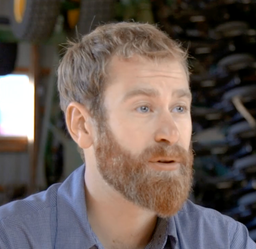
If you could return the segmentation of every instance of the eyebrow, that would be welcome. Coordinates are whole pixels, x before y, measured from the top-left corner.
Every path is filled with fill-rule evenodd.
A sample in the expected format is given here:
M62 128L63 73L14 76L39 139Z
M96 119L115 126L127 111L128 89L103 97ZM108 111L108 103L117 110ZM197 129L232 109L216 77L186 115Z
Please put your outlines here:
M123 101L125 101L133 97L140 96L138 95L143 95L149 97L156 97L160 96L160 93L155 89L144 88L140 88L138 89L134 89L126 93L124 97L123 96ZM184 97L190 99L188 100L192 100L192 95L189 89L178 89L174 91L172 95L176 96L180 98Z
M192 95L190 90L188 89L178 89L174 91L173 94L174 95L175 95L180 98L185 97L191 100L192 100Z
M160 95L160 94L157 90L153 89L145 88L141 88L137 89L134 89L126 93L123 99L123 101L125 101L133 97L137 96L142 95L150 97L156 97Z

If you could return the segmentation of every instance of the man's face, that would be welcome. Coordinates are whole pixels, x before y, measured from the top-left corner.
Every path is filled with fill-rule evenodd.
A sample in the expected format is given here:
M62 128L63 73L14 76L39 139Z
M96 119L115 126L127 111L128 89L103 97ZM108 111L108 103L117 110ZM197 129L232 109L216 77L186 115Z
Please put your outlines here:
M137 57L126 60L114 57L110 65L109 74L109 85L106 89L104 103L107 120L105 124L99 126L97 138L94 144L95 148L95 154L98 168L104 180L127 199L140 206L148 209L163 217L174 215L182 206L190 191L192 182L192 172L193 154L190 146L191 138L191 117L190 113L191 97L187 78L184 69L180 63L170 60L154 62Z

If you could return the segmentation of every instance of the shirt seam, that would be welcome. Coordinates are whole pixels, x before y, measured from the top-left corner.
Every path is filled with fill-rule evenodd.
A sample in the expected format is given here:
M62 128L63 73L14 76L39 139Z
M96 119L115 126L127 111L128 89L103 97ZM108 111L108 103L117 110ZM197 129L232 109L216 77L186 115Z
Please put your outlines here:
M0 233L0 240L4 242L6 245L7 243L10 248L10 243L8 239L8 238L5 237L7 236L3 237L3 233ZM0 225L3 229L4 227L2 221L0 221L1 223Z
M56 212L55 216L56 214L56 220L55 218L56 224L55 233L54 242L54 246L53 244L54 249L56 248L57 239L58 231L58 225L59 227L58 220L58 205L57 205L59 194L58 196L59 192L59 187L56 192L56 204L55 208Z
M236 224L236 230L234 234L231 242L231 246L232 246L233 243L235 238L238 231L238 224ZM231 247L231 248L232 248L233 247Z

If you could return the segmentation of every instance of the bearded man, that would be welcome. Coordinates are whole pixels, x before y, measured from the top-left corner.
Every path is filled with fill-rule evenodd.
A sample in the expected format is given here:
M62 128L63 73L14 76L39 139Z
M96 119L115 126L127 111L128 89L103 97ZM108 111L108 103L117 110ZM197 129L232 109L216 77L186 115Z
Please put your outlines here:
M189 86L189 73L187 63L187 53L174 41L154 26L148 24L124 23L102 25L76 43L71 43L59 66L58 73L58 87L60 98L60 106L65 114L68 131L79 147L85 163L68 177L63 183L52 185L48 190L0 208L0 248L35 248L78 249L82 248L115 249L162 249L207 249L254 249L256 245L249 237L247 229L241 224L213 210L197 206L188 200L192 184L193 166L193 156L191 142L191 94Z

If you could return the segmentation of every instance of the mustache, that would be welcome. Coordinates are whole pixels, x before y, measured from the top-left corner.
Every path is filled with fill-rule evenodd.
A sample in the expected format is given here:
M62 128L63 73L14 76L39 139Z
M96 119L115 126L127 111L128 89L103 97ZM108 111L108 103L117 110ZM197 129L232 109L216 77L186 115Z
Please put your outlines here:
M161 144L159 143L146 148L141 154L140 157L141 158L144 160L150 160L151 158L164 157L173 158L171 159L179 161L182 163L187 163L187 161L190 157L192 153L191 145L188 151L186 150L182 147L176 144L172 145L165 144L163 143Z

